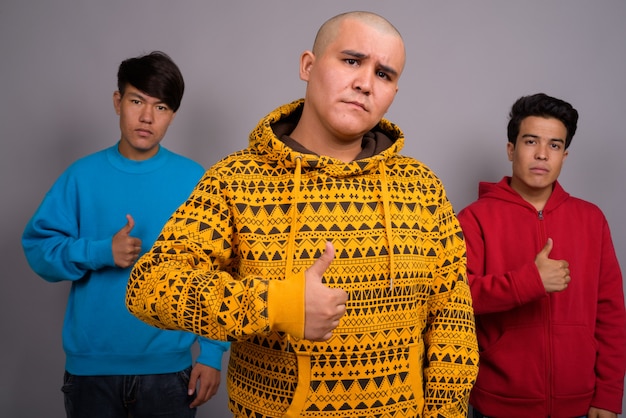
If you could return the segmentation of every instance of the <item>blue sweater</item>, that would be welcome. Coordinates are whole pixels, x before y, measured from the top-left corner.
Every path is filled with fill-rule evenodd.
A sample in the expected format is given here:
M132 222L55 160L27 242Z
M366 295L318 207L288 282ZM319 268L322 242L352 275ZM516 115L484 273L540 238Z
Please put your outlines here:
M45 280L52 282L67 280L72 281L63 328L63 343L66 356L66 370L75 375L125 375L170 373L184 369L192 363L191 345L198 339L200 346L199 362L220 370L222 354L228 349L228 343L208 340L186 332L161 330L142 322L127 311L125 304L126 287L131 268L122 269L115 266L112 251L112 237L127 223L126 215L130 214L135 219L135 226L129 235L142 239L142 253L149 250L169 217L187 197L204 172L203 168L195 162L161 147L155 156L145 161L134 161L121 156L117 145L85 157L72 164L53 185L25 229L22 242L26 257L32 269Z

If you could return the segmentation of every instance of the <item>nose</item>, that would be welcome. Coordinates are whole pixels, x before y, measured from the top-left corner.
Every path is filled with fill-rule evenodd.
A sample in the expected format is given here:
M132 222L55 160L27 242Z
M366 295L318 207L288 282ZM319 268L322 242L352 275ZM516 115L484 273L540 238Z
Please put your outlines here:
M539 160L547 160L548 158L547 146L539 146L537 149L536 153L535 158Z
M373 75L370 69L363 69L358 72L354 80L354 88L364 94L368 95L371 93L373 82Z
M140 121L144 123L152 123L153 119L153 110L151 106L143 106L143 107L140 114Z

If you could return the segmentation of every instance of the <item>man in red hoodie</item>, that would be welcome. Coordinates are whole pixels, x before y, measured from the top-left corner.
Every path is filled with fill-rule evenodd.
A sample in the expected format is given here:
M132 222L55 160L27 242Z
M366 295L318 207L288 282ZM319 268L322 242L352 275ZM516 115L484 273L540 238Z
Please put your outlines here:
M460 212L458 217L466 238L469 281L474 305L481 362L478 377L470 398L475 417L591 417L595 418L616 417L621 411L626 354L626 319L622 276L606 219L598 206L569 195L557 181L577 126L578 112L568 103L541 93L519 98L511 109L508 130L507 155L512 164L512 175L496 183L479 183L479 199Z

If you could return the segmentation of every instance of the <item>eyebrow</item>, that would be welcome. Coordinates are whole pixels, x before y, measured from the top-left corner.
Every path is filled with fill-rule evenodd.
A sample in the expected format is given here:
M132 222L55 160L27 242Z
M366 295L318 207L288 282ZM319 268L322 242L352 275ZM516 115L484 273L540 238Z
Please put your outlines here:
M144 96L138 93L134 92L128 92L129 95L139 98L144 99Z
M539 135L531 134L530 133L522 135L522 138L528 138L539 139L540 137ZM565 143L565 140L560 138L552 138L548 140L550 141L548 142L556 142Z
M356 58L363 59L368 58L368 55L352 50L343 50L342 53ZM383 71L393 75L395 76L399 75L397 71L391 67L378 63L379 68L383 70Z
M135 98L139 99L143 101L147 101L147 100L146 96L136 92L128 92L129 95ZM158 105L162 105L169 106L162 100L157 98L157 102L154 104ZM149 96L149 95L147 96L152 97L154 96Z

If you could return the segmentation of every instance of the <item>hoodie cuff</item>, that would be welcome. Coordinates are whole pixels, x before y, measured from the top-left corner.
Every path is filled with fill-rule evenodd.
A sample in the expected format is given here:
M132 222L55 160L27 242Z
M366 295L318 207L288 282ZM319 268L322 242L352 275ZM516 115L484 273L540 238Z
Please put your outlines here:
M305 280L304 271L296 275L289 277L284 280L270 280L268 288L268 317L271 331L280 331L299 339L304 339L305 305Z

